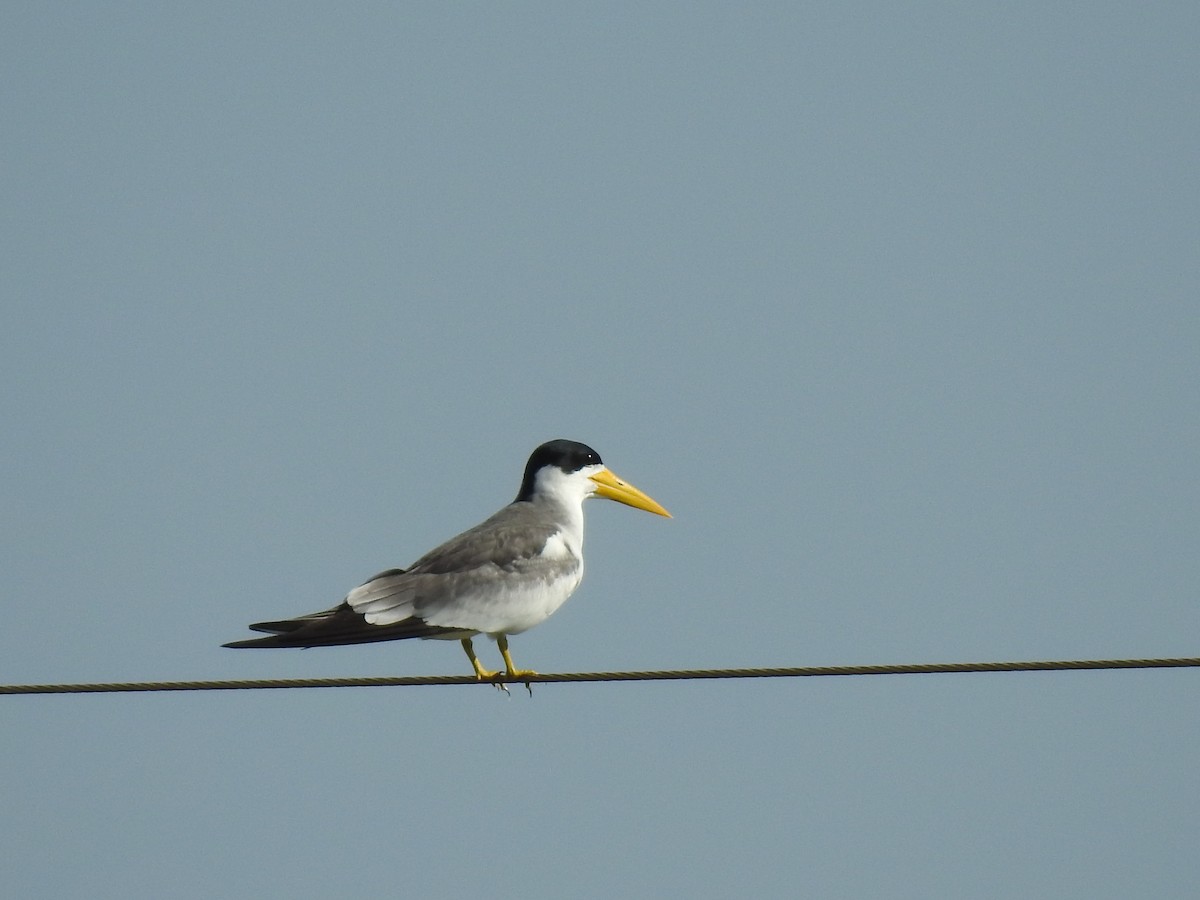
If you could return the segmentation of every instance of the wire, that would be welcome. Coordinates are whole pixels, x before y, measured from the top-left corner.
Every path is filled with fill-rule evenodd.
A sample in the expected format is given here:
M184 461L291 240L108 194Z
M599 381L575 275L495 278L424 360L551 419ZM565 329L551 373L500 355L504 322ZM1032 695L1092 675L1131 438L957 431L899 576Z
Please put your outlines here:
M606 672L535 674L509 679L502 674L487 683L497 685L516 684L764 678L897 675L1115 669L1200 668L1200 657L1187 658L1131 659L879 665ZM396 677L369 677L104 683L0 685L0 694L56 694L203 691L450 685L475 685L480 683L474 676L400 676Z

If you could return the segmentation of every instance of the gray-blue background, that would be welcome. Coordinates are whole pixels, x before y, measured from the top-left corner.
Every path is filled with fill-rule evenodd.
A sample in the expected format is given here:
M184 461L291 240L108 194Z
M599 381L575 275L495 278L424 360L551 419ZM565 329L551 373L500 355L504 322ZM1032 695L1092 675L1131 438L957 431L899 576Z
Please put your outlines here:
M8 3L0 11L0 151L1 679L4 683L468 672L457 645L431 642L260 654L220 649L251 621L328 607L375 570L403 564L510 500L529 449L552 436L584 440L677 516L669 522L611 504L589 504L588 579L558 616L512 643L517 662L541 671L1191 655L1198 645L1200 397L1200 15L1195 4L197 4ZM1197 673L1181 671L551 686L507 699L486 687L0 699L0 877L10 897L234 898L429 897L1194 897L1200 888Z

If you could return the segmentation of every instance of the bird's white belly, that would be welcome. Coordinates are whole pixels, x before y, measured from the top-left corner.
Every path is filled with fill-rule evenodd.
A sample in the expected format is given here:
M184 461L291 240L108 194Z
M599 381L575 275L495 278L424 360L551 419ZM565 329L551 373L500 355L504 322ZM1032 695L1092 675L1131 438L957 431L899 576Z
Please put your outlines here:
M554 579L499 577L485 589L481 587L457 597L437 610L430 610L425 619L428 624L446 627L462 628L488 634L518 634L543 622L563 604L580 584L582 577L582 565L578 565Z

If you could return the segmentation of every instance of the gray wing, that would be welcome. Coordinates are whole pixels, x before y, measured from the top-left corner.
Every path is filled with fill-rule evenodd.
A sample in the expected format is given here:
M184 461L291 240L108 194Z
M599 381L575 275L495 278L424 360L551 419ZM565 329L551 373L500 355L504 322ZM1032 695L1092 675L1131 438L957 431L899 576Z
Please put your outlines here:
M415 617L432 626L488 632L493 617L487 611L491 604L503 604L510 592L527 590L530 583L556 578L566 566L578 566L578 559L542 556L550 537L558 531L556 524L540 519L532 503L513 503L479 525L442 544L416 561L406 572L384 572L349 593L344 603L373 626L389 626Z

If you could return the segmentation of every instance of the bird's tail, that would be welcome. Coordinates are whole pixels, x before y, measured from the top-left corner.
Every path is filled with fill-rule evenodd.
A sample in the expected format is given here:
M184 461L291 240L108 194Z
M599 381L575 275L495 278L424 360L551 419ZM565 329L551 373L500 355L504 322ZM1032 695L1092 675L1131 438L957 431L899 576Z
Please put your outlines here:
M294 647L315 646L311 641L317 635L310 633L322 631L320 624L336 617L341 607L286 620L255 623L248 626L251 630L268 634L268 637L249 639L227 643L221 646L233 648L245 648ZM308 632L302 641L300 632Z
M249 626L252 630L267 633L267 637L249 639L227 643L222 646L233 648L287 648L343 645L415 638L434 638L467 637L475 632L426 624L422 619L414 616L389 625L375 626L369 624L347 604L344 603L332 609L287 620L256 623Z

